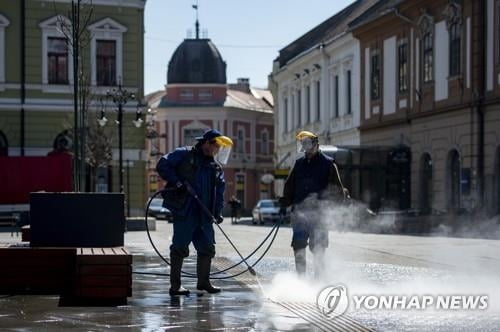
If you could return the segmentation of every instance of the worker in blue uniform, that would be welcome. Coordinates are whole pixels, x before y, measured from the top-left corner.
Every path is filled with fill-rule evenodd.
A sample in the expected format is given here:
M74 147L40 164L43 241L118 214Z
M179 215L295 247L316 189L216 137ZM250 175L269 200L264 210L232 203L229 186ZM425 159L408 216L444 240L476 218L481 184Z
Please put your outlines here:
M296 161L285 183L283 195L280 199L282 210L292 205L292 224L293 230L292 245L294 252L296 270L299 275L305 275L306 269L306 249L307 245L314 256L314 270L315 276L319 276L324 265L324 253L329 244L328 231L325 224L321 219L321 211L318 201L323 198L328 188L329 196L344 199L349 196L348 190L343 187L338 168L333 159L325 155L319 148L318 136L308 131L301 131L296 135L298 152L303 154Z
M192 241L197 253L197 289L206 291L210 293L217 293L221 290L211 285L209 277L212 259L215 255L215 244L214 231L212 218L204 213L199 204L190 194L187 186L191 187L196 193L202 202L210 211L219 224L223 219L221 215L224 202L223 197L225 186L224 175L221 165L227 163L233 143L231 139L223 135L217 130L212 129L207 131L200 137L196 137L197 143L192 147L181 147L162 157L157 164L157 172L167 183L163 193L164 205L172 212L174 232L170 249L170 295L188 295L189 291L181 286L181 272L183 261L189 254L189 245Z

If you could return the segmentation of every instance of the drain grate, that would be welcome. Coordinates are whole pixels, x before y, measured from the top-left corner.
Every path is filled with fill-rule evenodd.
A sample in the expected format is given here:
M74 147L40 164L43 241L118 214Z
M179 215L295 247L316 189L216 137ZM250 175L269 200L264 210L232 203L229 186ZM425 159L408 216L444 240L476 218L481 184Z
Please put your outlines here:
M345 332L372 332L373 330L362 325L346 315L343 315L329 319L319 312L319 311L315 305L311 303L297 302L289 302L271 301L271 302L281 306L301 318L320 329L324 331Z
M270 302L282 307L321 330L325 331L356 332L372 332L373 330L362 325L345 314L331 319L324 316L317 308L315 304L307 302L271 301ZM243 274L233 279L246 287L253 289L257 286L257 282L255 278L248 273L243 273ZM225 257L216 257L213 262L214 267L219 271L233 265L235 263ZM246 270L244 265L242 264L229 271L232 275ZM259 279L263 282L267 282L271 280L258 273Z

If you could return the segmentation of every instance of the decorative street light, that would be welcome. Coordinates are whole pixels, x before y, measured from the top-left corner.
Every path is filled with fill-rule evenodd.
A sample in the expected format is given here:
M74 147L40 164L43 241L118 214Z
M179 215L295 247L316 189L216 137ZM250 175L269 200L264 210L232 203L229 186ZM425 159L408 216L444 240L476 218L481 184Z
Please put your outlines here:
M119 183L120 193L124 193L123 177L124 173L123 164L123 127L122 129L123 121L123 107L131 100L136 100L135 94L128 92L125 88L124 90L120 81L118 87L106 92L106 101L111 99L117 108L117 117L116 124L118 125L119 147ZM138 100L135 120L132 121L136 128L140 128L143 122L142 117L142 112L141 108L143 105ZM105 126L108 120L105 115L104 105L101 110L100 118L97 120L100 126Z

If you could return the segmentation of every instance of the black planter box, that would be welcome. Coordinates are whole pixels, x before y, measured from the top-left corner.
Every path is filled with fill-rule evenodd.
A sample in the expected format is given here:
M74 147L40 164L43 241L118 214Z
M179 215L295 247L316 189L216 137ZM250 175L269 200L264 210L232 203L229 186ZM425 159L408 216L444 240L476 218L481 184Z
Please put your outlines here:
M54 193L39 192L31 194L30 203L31 225L31 247L112 247L124 245L125 218L124 213L124 195L117 193Z

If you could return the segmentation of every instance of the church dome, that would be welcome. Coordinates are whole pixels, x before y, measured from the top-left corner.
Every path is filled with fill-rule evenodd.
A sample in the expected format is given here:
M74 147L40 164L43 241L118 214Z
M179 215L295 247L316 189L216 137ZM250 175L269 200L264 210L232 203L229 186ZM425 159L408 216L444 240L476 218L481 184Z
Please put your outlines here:
M177 48L172 57L168 65L167 84L201 84L205 83L220 84L226 84L226 65L215 45L208 39L185 39Z

